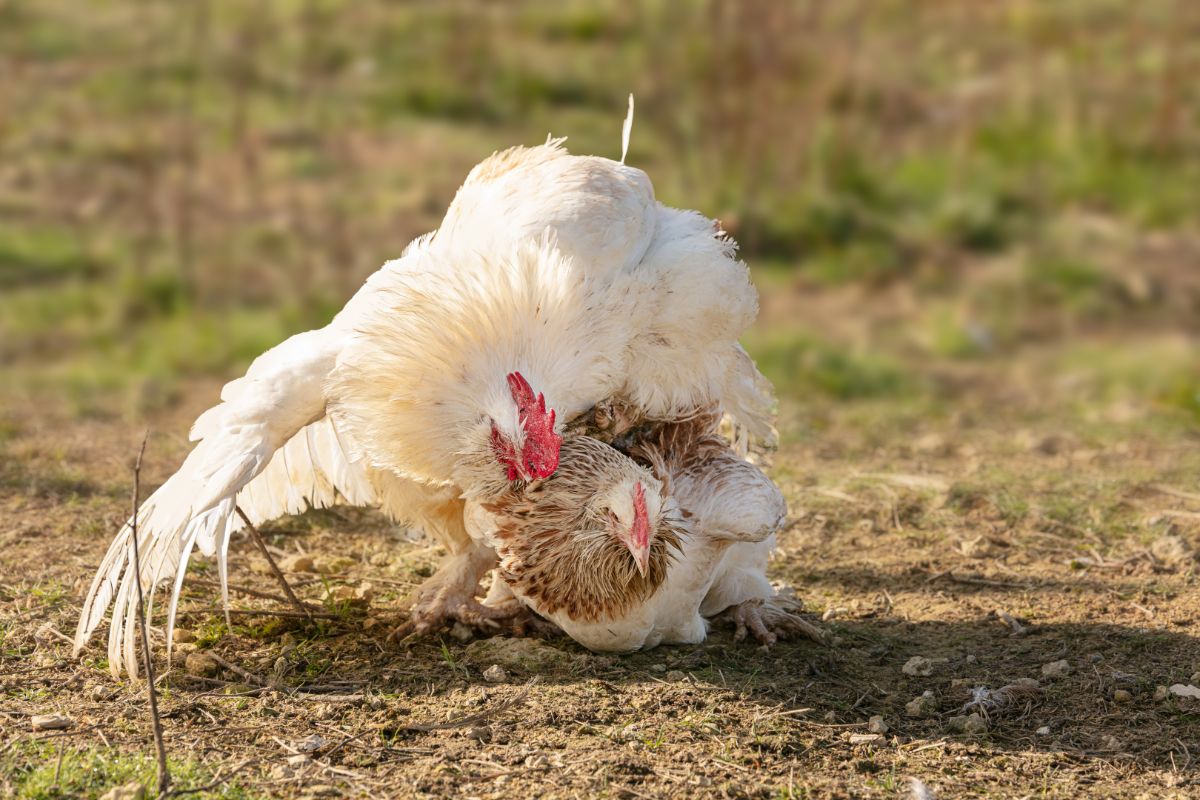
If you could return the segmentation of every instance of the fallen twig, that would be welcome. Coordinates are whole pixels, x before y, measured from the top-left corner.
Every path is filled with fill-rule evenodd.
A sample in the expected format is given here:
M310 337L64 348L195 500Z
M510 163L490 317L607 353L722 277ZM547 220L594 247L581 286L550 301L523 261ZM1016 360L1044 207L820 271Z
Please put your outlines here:
M311 625L315 625L315 621L308 606L295 595L290 585L269 551L264 541L256 528L239 506L235 505L235 511L245 524L258 548L267 561L273 573L283 589L286 596L293 606L303 613Z
M277 610L235 609L203 608L201 609L193 609L179 612L179 616L193 616L203 614L217 614L228 613L232 615L261 616L269 616L285 618L306 619L304 618L331 620L339 620L344 619L346 615L326 612L311 612L307 615L296 612Z
M1001 609L996 609L994 612L995 616L1001 620L1012 629L1012 636L1024 636L1029 633L1029 629L1025 626L1017 619Z
M237 674L255 686L262 688L270 688L270 684L263 678L243 668L224 659L209 650L206 654L219 664L229 670Z
M1174 497L1195 502L1200 503L1200 494L1185 491L1161 484L1157 484L1149 487L1154 491Z
M170 778L162 726L157 703L157 693L150 650L148 629L145 617L138 539L138 517L140 486L140 469L149 434L148 430L143 438L134 467L134 479L132 497L131 532L133 571L138 597L137 615L141 633L142 653L157 761L157 792L160 797L167 795L170 785Z

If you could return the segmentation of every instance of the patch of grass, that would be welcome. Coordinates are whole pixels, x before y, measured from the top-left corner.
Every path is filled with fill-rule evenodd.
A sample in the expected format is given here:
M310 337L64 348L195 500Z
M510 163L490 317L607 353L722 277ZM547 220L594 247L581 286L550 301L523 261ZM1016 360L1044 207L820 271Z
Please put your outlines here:
M747 336L745 342L747 349L762 371L781 392L797 397L816 395L837 400L856 400L883 397L901 397L912 393L917 385L914 376L898 363L880 355L857 353L803 333L792 331L782 331L772 334Z
M54 800L59 798L97 797L113 787L136 781L145 786L153 786L155 777L155 759L148 753L122 753L108 749L102 750L48 742L35 742L24 740L0 757L0 767L15 788L16 800ZM198 762L171 760L169 766L174 788L194 788L212 783L216 777L214 771ZM240 785L236 777L205 793L204 797L226 800L254 800L267 796ZM59 767L60 751L63 759Z

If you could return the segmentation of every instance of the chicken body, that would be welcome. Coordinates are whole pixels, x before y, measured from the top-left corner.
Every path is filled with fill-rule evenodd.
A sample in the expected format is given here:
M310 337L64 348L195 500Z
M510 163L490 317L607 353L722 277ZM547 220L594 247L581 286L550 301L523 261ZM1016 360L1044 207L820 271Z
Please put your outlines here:
M341 503L374 506L440 540L452 554L448 564L419 591L414 615L431 624L454 614L470 620L486 614L473 603L477 581L493 557L464 528L464 497L485 502L509 489L514 467L497 461L496 431L518 456L532 434L510 378L517 371L544 397L553 438L571 416L613 395L648 415L668 418L683 408L714 401L758 436L770 437L770 389L735 341L756 312L756 298L744 266L732 259L732 246L699 214L661 207L644 172L605 159L572 157L554 142L495 155L472 170L438 231L413 243L401 259L383 265L326 328L296 335L256 359L246 374L222 389L221 403L198 417L190 436L197 444L180 469L145 502L137 515L142 585L149 590L166 580L173 583L168 614L168 648L181 584L193 549L216 558L225 597L230 536L242 527L235 505L255 524L289 513ZM128 523L113 541L86 598L74 641L79 652L114 601L117 609L109 635L109 666L137 673L133 634L137 596Z
M531 493L469 510L471 528L495 547L500 559L499 577L515 597L590 650L624 652L667 644L698 643L708 635L707 617L743 604L769 601L775 594L765 575L766 560L774 544L774 535L786 517L786 504L777 487L758 469L739 457L715 431L718 415L707 412L682 421L655 426L651 435L639 438L630 451L633 459L610 448L604 468L575 473L574 465L585 467L583 459L573 459ZM610 476L643 469L633 458L648 465L661 495L660 505L678 516L677 546L669 549L665 574L655 574L651 592L644 582L624 582L625 573L595 573L591 579L598 585L587 593L597 601L587 605L559 602L558 597L579 595L578 589L558 585L575 577L575 563L589 563L594 541L612 540L597 512L577 510L608 506L603 487L621 484Z

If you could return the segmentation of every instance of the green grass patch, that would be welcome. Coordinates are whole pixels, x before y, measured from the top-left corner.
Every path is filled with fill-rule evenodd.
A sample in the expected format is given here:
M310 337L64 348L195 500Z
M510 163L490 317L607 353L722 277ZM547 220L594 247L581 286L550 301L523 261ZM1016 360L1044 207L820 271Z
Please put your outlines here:
M70 744L68 739L61 739L56 742L21 741L0 758L0 766L16 789L16 800L55 800L62 798L98 797L113 787L136 781L147 787L154 787L156 767L154 757L148 753L126 753L109 749L83 748ZM215 770L197 761L169 760L173 788L194 788L212 783L216 777ZM227 800L254 800L267 796L242 786L235 778L197 797Z

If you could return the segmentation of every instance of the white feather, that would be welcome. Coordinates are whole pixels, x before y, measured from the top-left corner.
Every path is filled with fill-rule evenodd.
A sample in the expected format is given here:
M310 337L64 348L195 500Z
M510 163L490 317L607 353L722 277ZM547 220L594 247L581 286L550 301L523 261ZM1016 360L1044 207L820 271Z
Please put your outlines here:
M622 127L622 146L620 163L624 165L626 160L630 139L634 114L634 95L630 93L628 99L628 111Z

